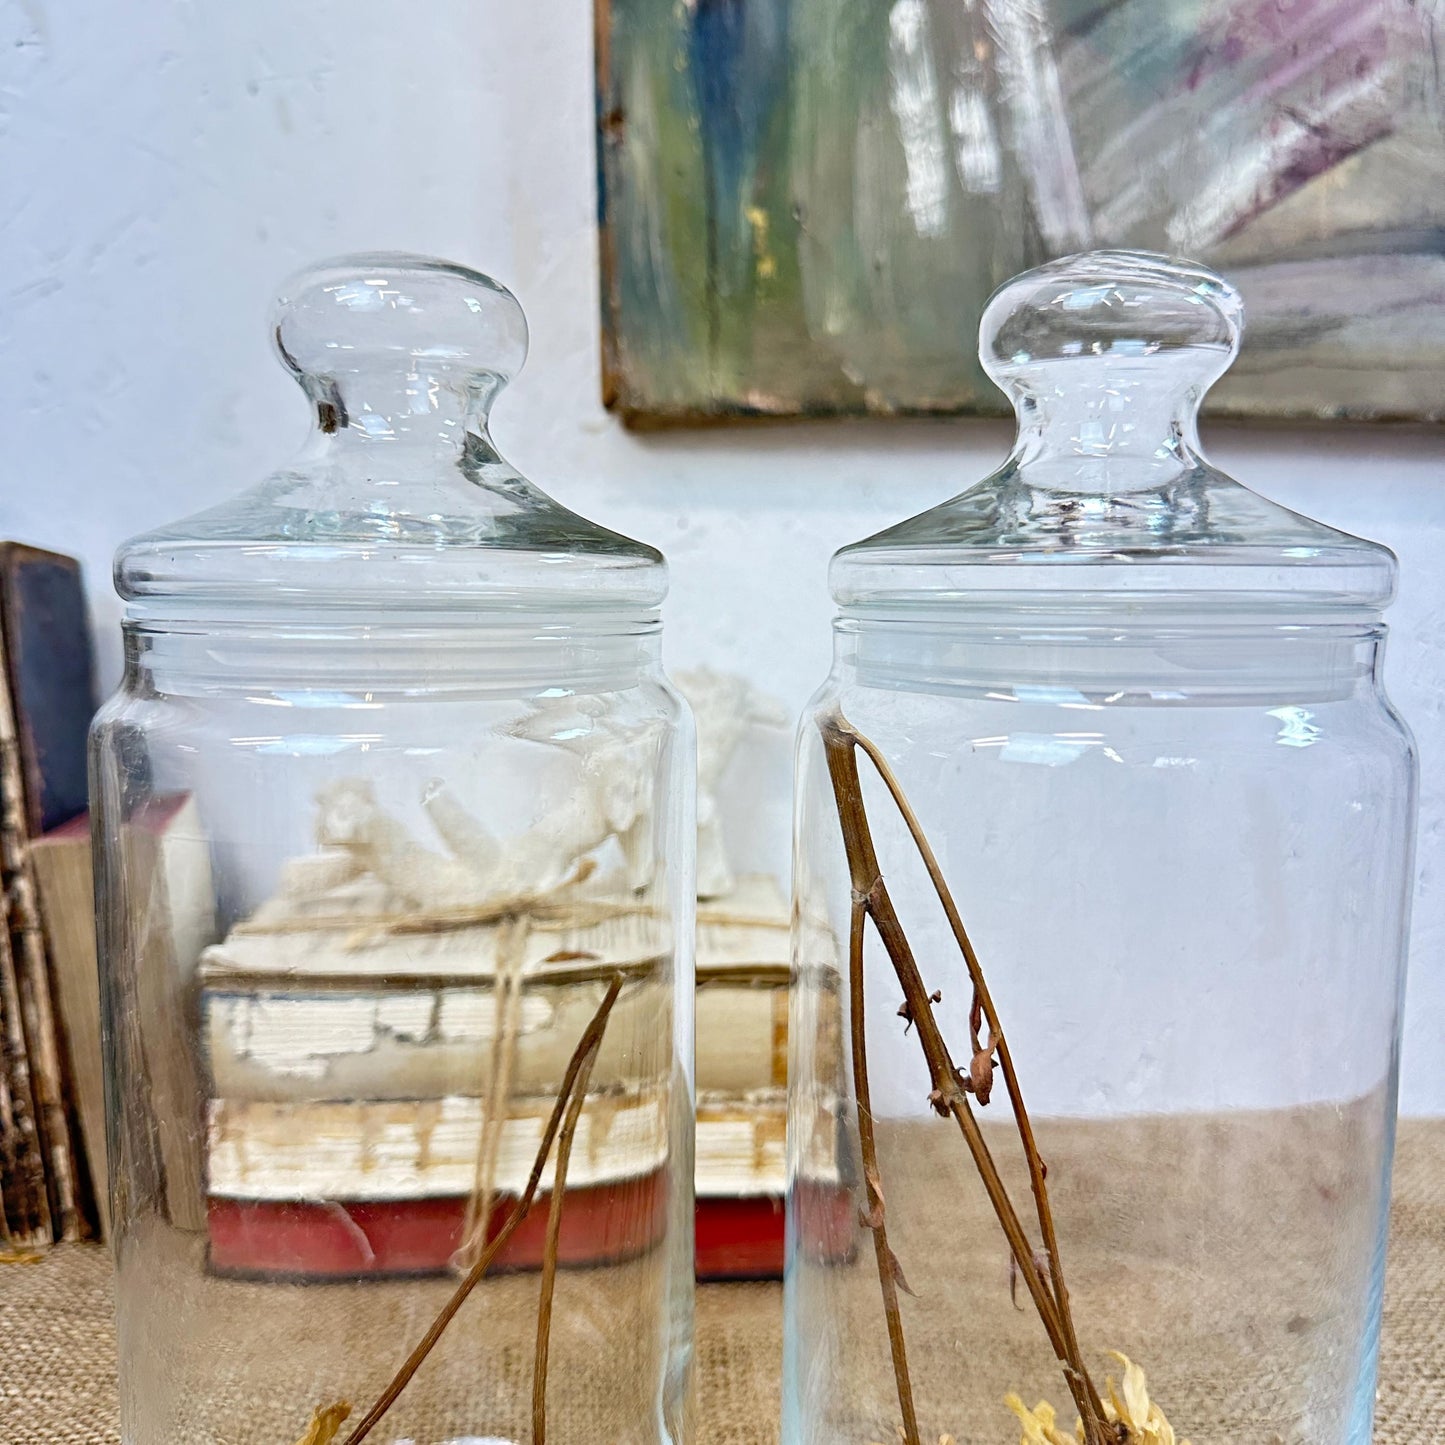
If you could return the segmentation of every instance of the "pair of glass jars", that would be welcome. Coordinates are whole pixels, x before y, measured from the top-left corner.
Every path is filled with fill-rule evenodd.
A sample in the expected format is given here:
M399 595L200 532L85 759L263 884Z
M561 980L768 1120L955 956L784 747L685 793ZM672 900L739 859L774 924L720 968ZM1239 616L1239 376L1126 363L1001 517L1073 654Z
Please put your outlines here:
M1034 1441L1363 1444L1369 1439L1385 1233L1415 785L1411 742L1380 691L1379 656L1396 567L1389 553L1270 505L1202 460L1193 411L1239 343L1238 297L1213 274L1156 257L1104 252L1042 267L1001 290L983 317L983 360L1019 411L1019 443L998 473L936 509L837 555L836 666L803 720L798 760L782 1433L787 1445ZM316 434L296 464L237 501L127 545L117 567L127 607L125 681L94 727L95 801L125 1445L234 1441L686 1442L691 1440L692 730L657 658L662 559L557 507L499 458L486 412L526 349L517 303L484 276L412 258L374 256L308 272L280 303L276 343L314 405Z

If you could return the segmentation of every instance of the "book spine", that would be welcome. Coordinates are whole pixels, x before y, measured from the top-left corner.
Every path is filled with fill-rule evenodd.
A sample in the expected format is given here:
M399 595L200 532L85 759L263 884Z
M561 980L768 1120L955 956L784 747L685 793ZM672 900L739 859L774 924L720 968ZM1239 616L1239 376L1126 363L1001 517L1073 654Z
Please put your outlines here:
M85 591L80 566L74 558L13 542L0 543L0 624L21 769L27 837L36 837L84 811L87 805L86 739L95 704L93 656Z
M7 899L11 948L19 963L18 976L35 1105L43 1149L49 1210L56 1239L76 1241L86 1234L76 1190L76 1173L62 1058L32 878L18 871L8 878Z
M17 981L8 930L0 929L0 1193L4 1193L0 1225L9 1244L26 1247L49 1242L52 1235L42 1150L35 1113Z
M28 847L23 786L12 697L5 669L0 667L0 874L3 878L10 943L14 961L39 1136L44 1158L50 1218L56 1237L67 1240L82 1238L84 1227L76 1196L76 1171L65 1090L63 1065Z
M87 1168L89 1191L103 1238L110 1237L103 1071L101 1054L99 982L94 913L94 891L88 818L82 817L30 844L62 1033L66 1045Z

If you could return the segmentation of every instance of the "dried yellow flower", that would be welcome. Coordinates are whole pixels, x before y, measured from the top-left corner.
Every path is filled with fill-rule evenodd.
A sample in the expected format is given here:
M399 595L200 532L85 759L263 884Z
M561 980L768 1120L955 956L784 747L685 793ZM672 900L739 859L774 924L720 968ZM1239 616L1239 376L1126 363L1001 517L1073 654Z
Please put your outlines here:
M1057 1417L1054 1408L1046 1401L1040 1401L1031 1411L1017 1394L1011 1393L1005 1396L1004 1402L1020 1420L1022 1427L1021 1445L1075 1445L1074 1438L1063 1433L1057 1428Z
M1158 1405L1150 1400L1144 1370L1120 1352L1109 1352L1123 1368L1122 1388L1111 1376L1106 1381L1108 1397L1103 1403L1106 1423L1122 1427L1121 1445L1191 1445L1188 1440L1176 1442L1175 1432ZM1047 1401L1040 1401L1031 1411L1017 1394L1009 1393L1003 1401L1019 1419L1023 1428L1020 1445L1082 1445L1086 1438L1082 1421L1076 1420L1073 1436L1064 1434L1057 1426L1056 1411Z
M1106 1416L1110 1423L1122 1424L1126 1428L1128 1441L1144 1445L1176 1445L1175 1432L1159 1406L1150 1400L1144 1370L1123 1354L1115 1351L1109 1353L1123 1368L1122 1392L1111 1376L1106 1381L1109 1398L1104 1404ZM1178 1445L1190 1445L1186 1439Z
M305 1433L296 1441L294 1445L333 1445L342 1425L351 1413L350 1403L343 1400L315 1410L310 1425Z

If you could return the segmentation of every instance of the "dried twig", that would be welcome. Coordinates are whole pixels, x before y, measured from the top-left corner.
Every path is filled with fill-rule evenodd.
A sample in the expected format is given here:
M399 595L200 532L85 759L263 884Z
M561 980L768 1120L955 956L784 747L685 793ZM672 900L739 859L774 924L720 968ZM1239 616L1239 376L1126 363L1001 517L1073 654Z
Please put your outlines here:
M1104 1413L1080 1353L1071 1321L1064 1325L1068 1295L1055 1284L1062 1279L1055 1240L1049 1252L1052 1278L1047 1280L1035 1262L1033 1251L968 1101L974 1078L958 1070L932 1012L932 1001L882 877L863 798L856 753L861 746L882 774L918 845L952 924L958 916L935 859L897 782L878 751L836 713L820 725L844 841L854 900L871 918L898 977L933 1084L930 1101L938 1113L955 1118L1075 1400L1089 1445L1104 1445ZM1038 1198L1042 1193L1041 1218L1048 1217L1048 1235L1053 1233L1042 1167L1009 1061L1005 1073ZM979 1002L989 1020L991 1048L998 1048L1002 1068L1007 1046L970 944L964 953ZM912 1392L905 1365L895 1350L894 1363L900 1398ZM962 946L966 937L960 921L954 931Z
M865 901L855 895L851 911L849 962L853 1078L868 1212L859 1221L872 1232L904 1434L904 1445L920 1445L898 1297L899 1283L896 1258L886 1240L885 1203L877 1155L866 1058L863 961Z
M980 964L936 856L892 768L877 746L838 718L839 725L850 732L857 745L866 753L899 809L927 871L968 970L973 989L970 1025L975 1060L996 1051L1030 1174L1030 1181L1062 1330L1070 1361L1081 1361L1046 1183L1047 1168L1038 1150L1009 1049ZM1083 1378L1097 1420L1102 1421L1105 1415L1097 1392L1086 1372ZM988 1021L988 1049L982 1050L979 1043L979 1013ZM975 1080L975 1092L981 1104L987 1104L987 1092L979 1089Z
M540 1288L534 1361L532 1410L533 1430L532 1445L546 1445L546 1392L551 1322L565 1185L574 1139L596 1055L595 1049L583 1061L559 1136L548 1219Z
M359 1445L396 1401L477 1284L528 1213L537 1192L552 1147L574 1095L583 1096L579 1083L588 1077L601 1044L607 1021L623 985L623 975L615 973L601 1004L583 1032L570 1059L523 1192L495 1238L488 1245L449 1298L426 1333L370 1409L348 1437L344 1445Z
M506 920L499 929L496 950L496 979L493 992L494 1040L489 1055L482 1129L475 1165L472 1189L467 1202L460 1246L454 1257L462 1272L473 1264L485 1242L493 1209L495 1171L512 1083L523 996L522 981L529 925L525 915Z

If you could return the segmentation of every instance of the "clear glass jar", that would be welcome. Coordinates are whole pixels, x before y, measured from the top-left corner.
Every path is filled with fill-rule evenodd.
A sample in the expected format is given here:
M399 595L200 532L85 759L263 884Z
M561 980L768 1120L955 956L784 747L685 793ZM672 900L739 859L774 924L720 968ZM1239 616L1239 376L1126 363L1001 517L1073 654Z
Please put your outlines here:
M123 546L115 573L126 604L124 681L93 726L93 768L124 1442L128 1445L291 1444L322 1409L347 1404L347 1440L462 1283L471 1295L369 1438L380 1441L684 1442L691 1439L693 741L690 716L660 669L658 616L667 578L660 554L563 510L493 449L487 410L526 355L526 323L513 296L490 278L421 257L348 257L300 275L277 303L275 345L314 405L315 431L298 461L238 498ZM339 1408L307 1440L329 1440Z
M1160 1442L1365 1445L1371 1437L1416 790L1412 740L1381 690L1382 613L1396 584L1391 553L1272 505L1208 465L1196 440L1195 407L1236 353L1241 322L1238 294L1209 271L1147 254L1097 253L1043 266L996 292L982 319L981 356L1019 414L1018 444L1000 470L952 500L836 555L836 663L803 723L799 749L784 1430L786 1445L1076 1439ZM844 1139L844 1169L819 1168L834 1130ZM832 1196L851 1198L841 1241Z

